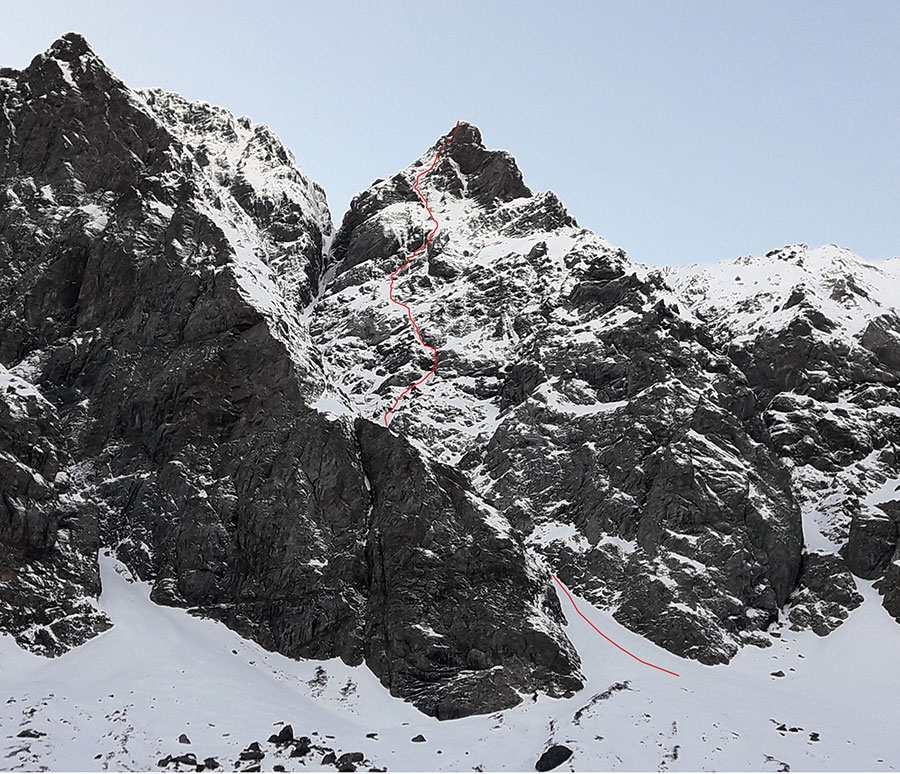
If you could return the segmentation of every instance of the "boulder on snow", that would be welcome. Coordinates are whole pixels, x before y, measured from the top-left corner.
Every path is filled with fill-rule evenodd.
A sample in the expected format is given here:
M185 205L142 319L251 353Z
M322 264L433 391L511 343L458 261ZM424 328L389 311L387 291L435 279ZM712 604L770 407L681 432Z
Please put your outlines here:
M541 755L535 765L535 770L541 772L549 771L559 766L571 757L573 753L571 749L563 745L556 744L550 747Z
M265 753L261 750L258 742L252 742L245 750L240 753L239 758L242 761L251 761L256 762L261 760L265 757Z
M273 743L279 746L284 746L294 742L293 730L291 725L287 724L280 730L278 734L274 734L269 737L268 742Z
M41 737L46 736L46 733L30 728L26 728L21 731L17 734L17 738L25 738L36 739Z

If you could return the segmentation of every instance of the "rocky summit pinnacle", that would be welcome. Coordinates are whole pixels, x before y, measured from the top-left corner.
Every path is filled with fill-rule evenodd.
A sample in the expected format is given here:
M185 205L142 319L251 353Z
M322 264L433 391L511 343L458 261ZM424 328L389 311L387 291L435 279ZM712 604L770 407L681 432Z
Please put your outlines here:
M51 45L45 55L64 61L71 61L87 54L94 54L85 38L80 34L76 32L68 32L62 36Z
M466 185L466 190L475 200L484 205L507 202L518 198L531 196L533 192L524 184L522 174L511 155L502 151L488 151L483 144L479 129L474 125L464 122L460 122L453 141L447 148L448 156L455 164Z
M896 266L866 264L842 249L795 247L711 269L649 270L577 222L552 192L532 192L510 153L486 148L478 128L464 121L403 168L357 194L334 234L325 194L270 129L217 107L156 89L134 91L114 76L79 35L70 32L23 70L0 70L0 627L37 654L59 655L112 625L99 607L98 551L107 551L150 587L153 601L217 619L247 638L290 657L364 663L391 693L442 719L506 709L537 693L569 697L585 683L551 574L621 624L680 657L722 665L746 645L768 645L770 627L784 624L827 636L862 602L853 576L875 580L888 612L900 619L898 521L900 338ZM423 339L437 350L438 370L400 405L388 430L380 419L397 394L431 366L403 311L386 298L387 277L417 250L393 292L414 308ZM440 227L424 250L432 224L414 187L416 180Z

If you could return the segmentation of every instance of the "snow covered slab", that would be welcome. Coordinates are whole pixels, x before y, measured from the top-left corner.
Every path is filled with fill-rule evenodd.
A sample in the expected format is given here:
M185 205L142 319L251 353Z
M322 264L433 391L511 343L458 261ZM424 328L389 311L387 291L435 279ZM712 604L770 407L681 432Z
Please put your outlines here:
M678 678L648 668L609 645L559 596L569 622L567 633L579 650L588 682L584 690L566 700L527 696L519 707L492 715L442 722L422 715L406 703L392 698L365 667L350 668L337 661L300 663L265 651L215 622L194 618L181 610L159 607L148 601L149 586L133 580L120 562L101 556L104 591L99 604L115 622L115 628L59 658L50 661L21 651L9 637L0 638L0 683L6 701L0 706L4 767L13 770L63 770L154 769L162 756L192 753L201 761L210 756L229 769L252 742L259 742L264 771L281 764L288 770L320 770L321 752L296 759L266 740L286 723L324 749L362 753L369 764L391 770L532 770L539 755L551 743L566 745L574 755L560 770L893 770L900 766L895 730L900 719L900 672L896 668L900 632L868 585L861 584L866 603L826 640L784 629L768 649L745 648L728 666L709 667L674 657L617 624L612 617L575 596L579 608L603 632L640 657L681 673Z

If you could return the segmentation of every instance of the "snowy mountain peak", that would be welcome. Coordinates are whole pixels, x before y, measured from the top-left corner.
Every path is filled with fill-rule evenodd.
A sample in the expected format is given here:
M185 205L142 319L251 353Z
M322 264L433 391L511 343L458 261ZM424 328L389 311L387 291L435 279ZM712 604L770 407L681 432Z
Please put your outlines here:
M804 243L798 243L793 245L786 245L780 248L774 249L766 253L766 258L773 258L773 259L802 264L803 257L808 250L808 246Z
M439 226L430 244L396 279L396 296L415 305L415 315L426 341L438 347L438 374L417 394L414 406L403 406L394 419L398 431L410 422L422 428L419 437L443 462L457 462L479 435L490 431L505 399L501 399L503 374L527 339L553 315L567 316L560 308L570 297L590 308L589 294L576 291L624 275L628 266L626 254L577 224L552 192L532 194L510 153L486 149L476 126L462 122L404 170L377 182L355 197L335 237L328 262L331 281L313 316L312 325L343 398L361 417L376 418L399 383L415 381L421 360L417 339L387 297L388 277L426 238L434 225L414 187L416 182Z
M447 152L441 172L432 181L440 184L445 176L448 182L452 180L451 171L455 171L466 195L485 206L493 205L531 196L532 192L524 183L523 176L512 155L504 151L492 151L485 148L478 128L469 123L460 123L451 142L446 145ZM447 186L443 189L453 193L453 186Z
M845 248L829 245L811 249L803 243L774 250L761 257L744 257L710 266L668 267L663 273L679 295L714 327L726 326L734 336L745 337L764 331L781 331L803 318L823 336L857 338L879 315L895 313L900 306L900 259L865 261Z

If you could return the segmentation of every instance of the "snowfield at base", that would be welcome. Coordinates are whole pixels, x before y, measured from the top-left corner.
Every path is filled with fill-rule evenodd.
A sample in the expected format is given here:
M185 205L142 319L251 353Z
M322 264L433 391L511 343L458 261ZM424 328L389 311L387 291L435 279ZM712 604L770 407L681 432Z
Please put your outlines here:
M336 660L295 662L239 637L221 624L150 603L148 584L133 582L124 566L109 557L100 557L104 587L99 606L116 622L112 629L60 658L49 660L21 651L10 637L0 637L0 667L3 768L26 771L44 767L57 770L155 769L158 758L192 752L201 760L212 755L228 770L251 742L258 741L267 754L261 765L267 771L277 762L289 770L320 770L319 755L293 760L265 742L285 721L295 732L341 752L362 751L373 765L393 770L530 770L549 743L566 744L575 755L558 770L816 770L896 770L900 765L896 731L900 717L900 670L896 669L900 630L884 611L869 583L857 582L867 601L828 639L784 629L769 649L744 648L728 666L708 667L667 654L576 596L578 607L606 634L639 657L681 673L680 679L647 668L606 643L561 599L569 624L566 631L581 655L587 687L565 701L527 696L519 707L491 715L440 722L391 697L365 667L350 668ZM37 740L15 736L26 727L47 734ZM183 732L191 739L188 746L176 741ZM418 733L426 743L410 743Z

